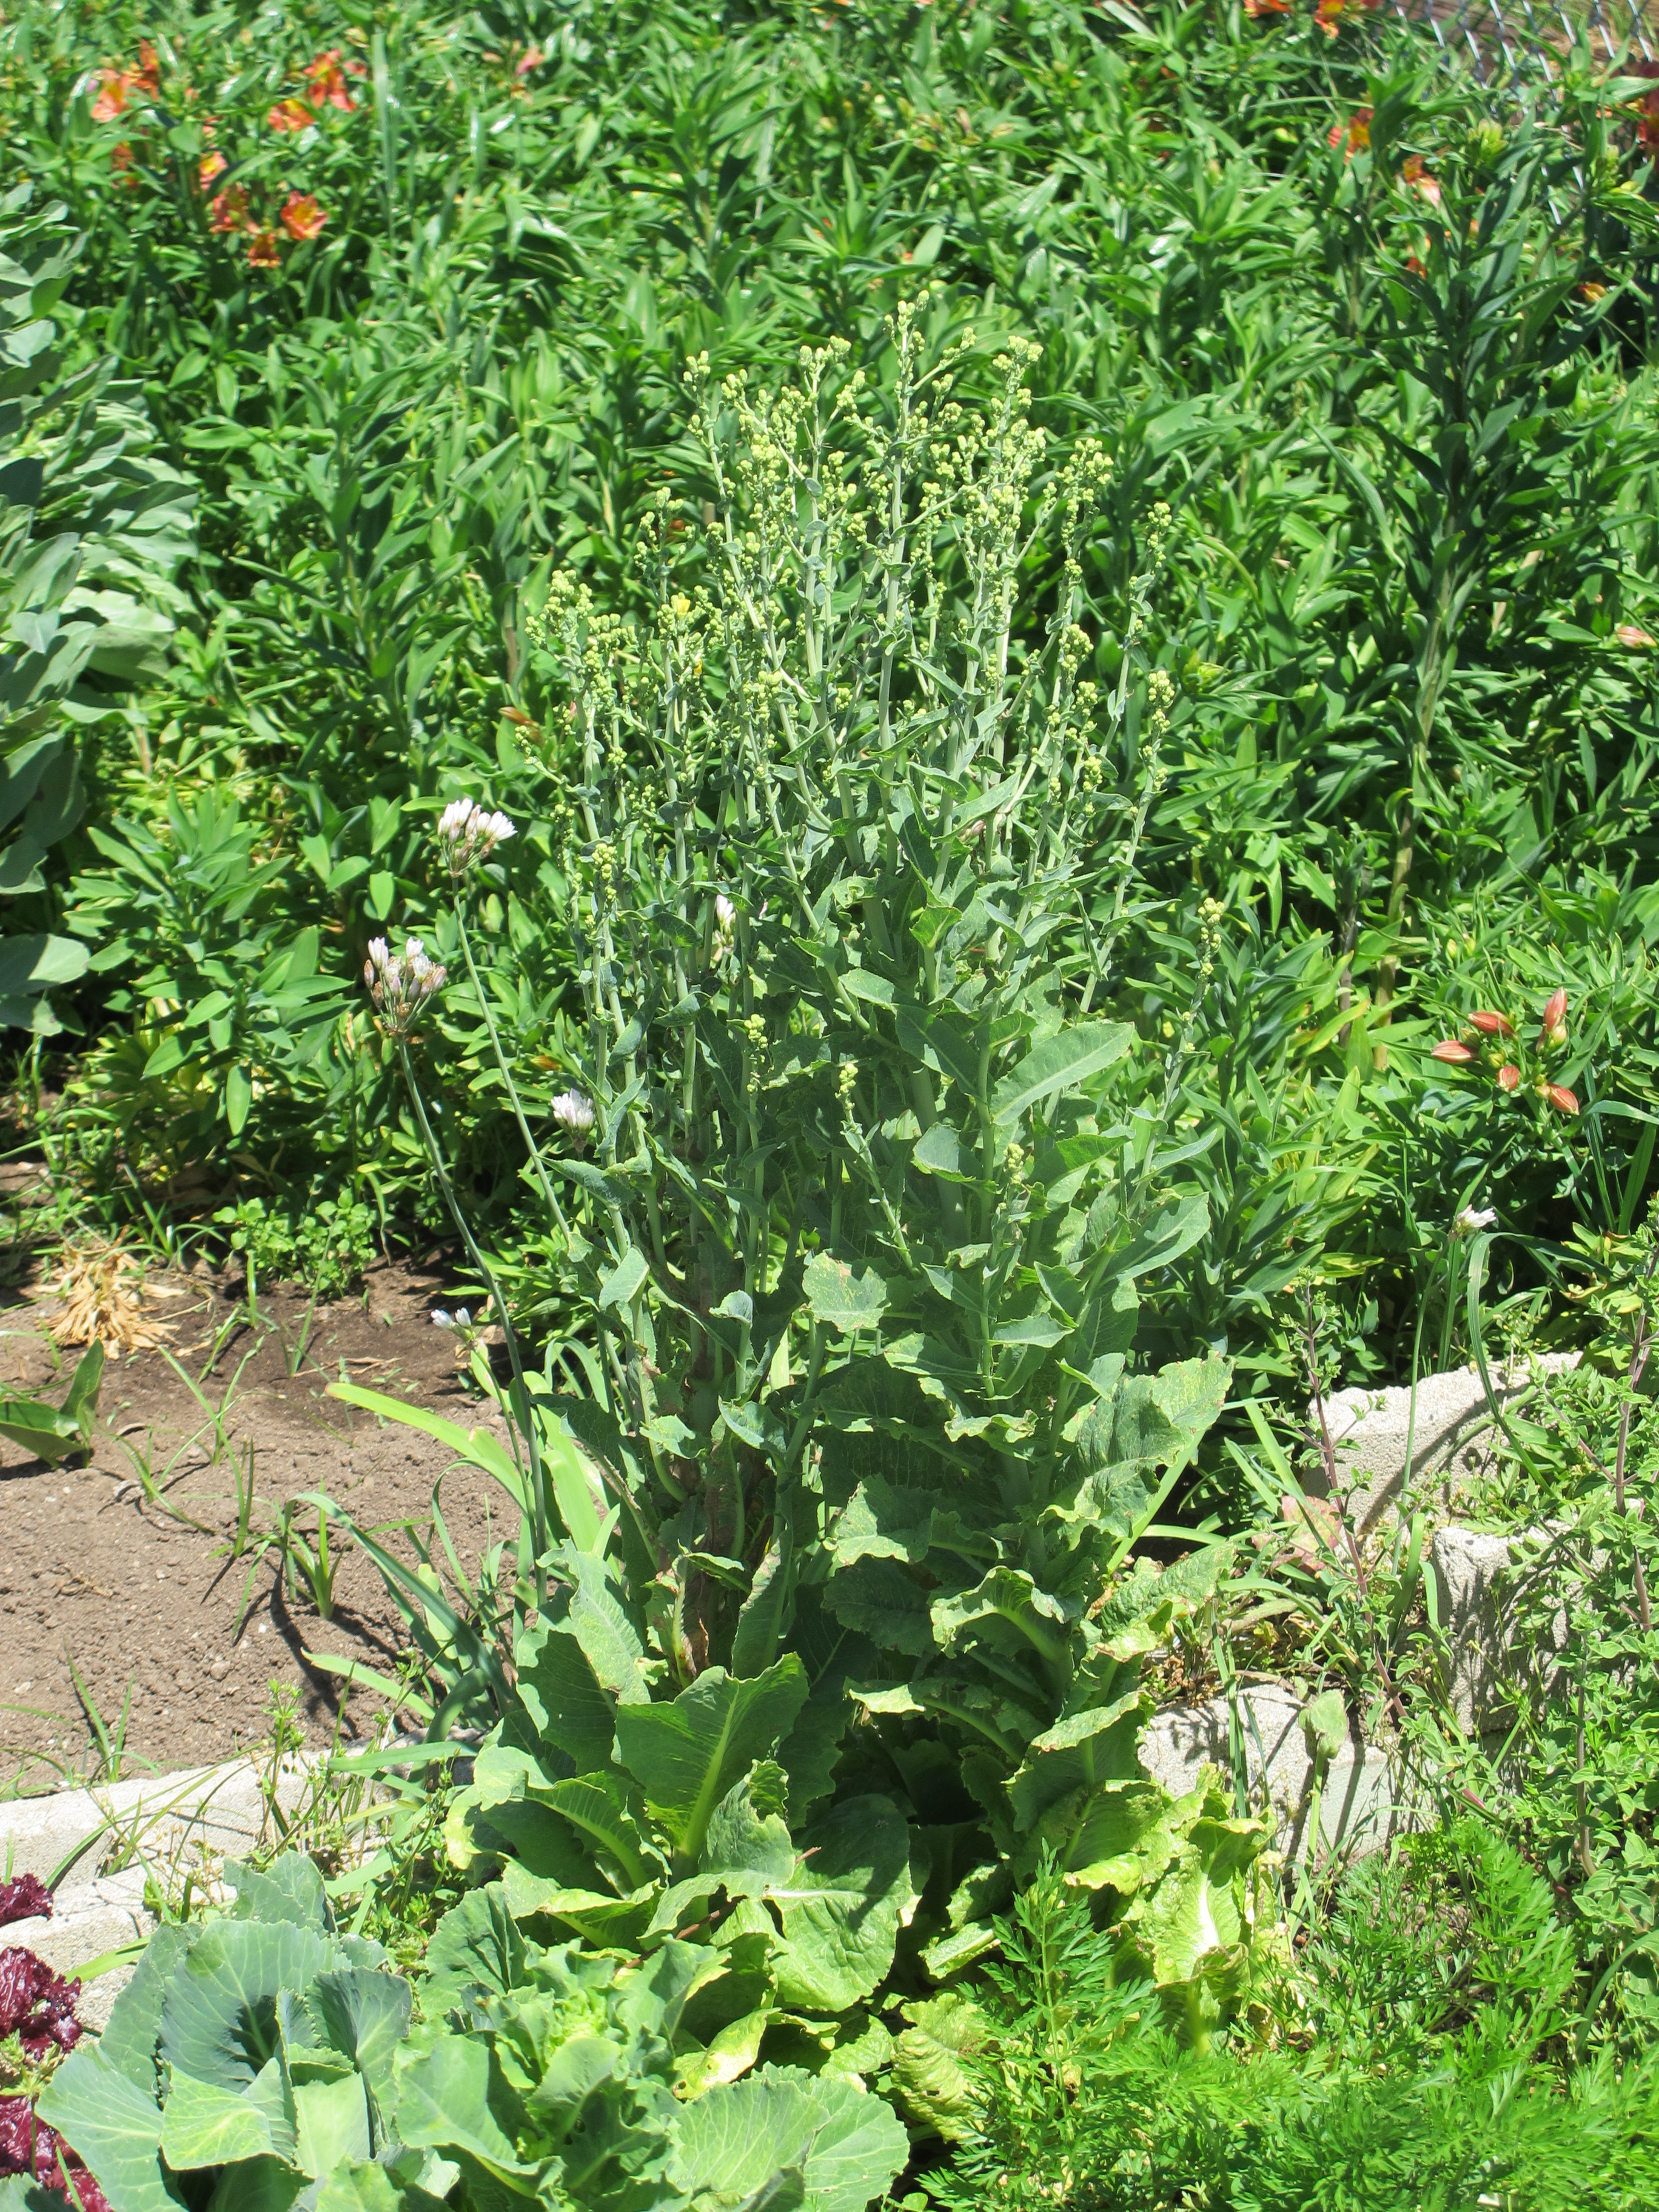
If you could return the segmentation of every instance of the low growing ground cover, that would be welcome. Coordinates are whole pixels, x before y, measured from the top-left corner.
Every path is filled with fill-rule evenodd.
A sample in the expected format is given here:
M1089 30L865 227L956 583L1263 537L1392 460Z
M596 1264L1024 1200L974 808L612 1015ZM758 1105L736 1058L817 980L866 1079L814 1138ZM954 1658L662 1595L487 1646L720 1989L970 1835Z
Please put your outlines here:
M319 1827L156 1936L96 2042L15 1952L0 1961L7 2188L147 2212L166 2204L668 2207L1638 2205L1656 2179L1651 1338L1655 1320L1655 99L1650 69L1579 46L1486 84L1364 8L543 7L22 10L7 27L8 580L9 994L16 1143L49 1182L17 1206L18 1242L100 1237L139 1263L229 1269L246 1347L357 1281L375 1246L447 1255L446 1333L488 1418L459 1424L343 1365L336 1407L433 1440L501 1502L486 1541L457 1548L438 1503L396 1543L337 1483L238 1510L228 1539L327 1635L331 1559L376 1576L401 1650L376 1686L407 1735L341 1756L340 1787L400 1777L380 1838ZM1493 1466L1455 1510L1509 1545L1480 1725L1463 1725L1429 1486L1364 1528L1347 1510L1322 1405L1468 1360L1492 1400ZM1378 1850L1285 1850L1243 1716L1262 1676L1297 1686L1314 1807L1356 1731L1383 1747L1415 1825ZM1146 1723L1176 1698L1223 1701L1231 1754L1170 1790L1141 1760ZM113 1397L94 1358L68 1394L0 1406L18 1449L77 1459ZM1490 1377L1547 1349L1580 1355L1501 1401Z

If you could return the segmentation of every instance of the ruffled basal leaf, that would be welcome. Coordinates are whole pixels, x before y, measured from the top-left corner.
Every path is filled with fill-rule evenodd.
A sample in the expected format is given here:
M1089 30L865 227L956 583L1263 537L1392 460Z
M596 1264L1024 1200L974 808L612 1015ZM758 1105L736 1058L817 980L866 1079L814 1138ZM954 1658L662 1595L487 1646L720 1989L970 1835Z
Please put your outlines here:
M769 1882L766 1895L781 1917L782 1935L772 1954L780 2003L811 2010L842 2012L873 1992L891 1966L899 1926L914 1905L908 1823L890 1800L873 1796L848 1800L807 1831L803 1840L804 1858L787 1878Z
M824 1589L823 1601L828 1609L848 1628L867 1636L878 1649L915 1657L928 1656L937 1649L927 1595L895 1559L863 1557L849 1567L833 1574Z
M896 2039L892 2062L892 2082L908 2115L925 2130L951 2142L963 2140L975 2131L982 2103L966 2062L984 2048L990 2034L989 2024L978 2006L960 1993L951 1992L904 2007L907 2026Z
M807 1680L799 1659L790 1654L756 1678L735 1679L719 1668L708 1669L672 1702L620 1707L617 1717L617 1752L623 1764L639 1783L650 1811L667 1832L679 1856L695 1863L702 1851L710 1820L719 1802L756 1760L768 1758L791 1728L807 1696Z
M526 1632L516 1646L517 1691L544 1747L569 1761L568 1771L579 1774L598 1768L610 1760L614 1740L615 1695L602 1686L572 1625L562 1624ZM626 1671L620 1660L612 1672Z
M1138 1688L1104 1706L1072 1715L1031 1741L1021 1766L1008 1784L1008 1797L1018 1827L1029 1829L1054 1802L1079 1792L1089 1793L1104 1781L1138 1779L1137 1737L1151 1710L1151 1700Z
M1141 1948L1149 1953L1156 1980L1160 1984L1189 1981L1212 1953L1234 1951L1254 1933L1255 1899L1249 1872L1267 1845L1270 1836L1261 1820L1206 1817L1196 1823L1172 1861L1155 1882L1144 1886L1124 1919Z
M1067 1631L1084 1608L1040 1589L1029 1574L1000 1565L992 1569L975 1587L956 1595L934 1601L930 1609L934 1637L940 1650L949 1653L991 1632L1000 1640L1006 1640L1011 1632L1031 1645L1045 1658L1058 1660L1064 1653Z
M1054 1848L1069 1883L1092 1890L1109 1887L1125 1896L1133 1895L1160 1875L1204 1809L1210 1793L1204 1787L1177 1801L1155 1782L1145 1778L1108 1783L1049 1806L1039 1822L1037 1836Z

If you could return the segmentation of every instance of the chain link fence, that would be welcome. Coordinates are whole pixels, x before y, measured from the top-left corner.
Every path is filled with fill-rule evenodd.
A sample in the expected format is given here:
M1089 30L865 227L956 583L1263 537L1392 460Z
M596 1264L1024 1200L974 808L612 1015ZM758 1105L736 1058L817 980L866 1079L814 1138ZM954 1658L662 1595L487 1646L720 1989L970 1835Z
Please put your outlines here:
M1390 0L1393 12L1405 21L1427 22L1446 57L1469 66L1483 82L1499 74L1517 76L1549 73L1561 52L1579 35L1587 35L1592 48L1611 57L1625 47L1631 60L1651 63L1659 52L1659 9L1651 0L1587 0L1571 10L1556 0Z

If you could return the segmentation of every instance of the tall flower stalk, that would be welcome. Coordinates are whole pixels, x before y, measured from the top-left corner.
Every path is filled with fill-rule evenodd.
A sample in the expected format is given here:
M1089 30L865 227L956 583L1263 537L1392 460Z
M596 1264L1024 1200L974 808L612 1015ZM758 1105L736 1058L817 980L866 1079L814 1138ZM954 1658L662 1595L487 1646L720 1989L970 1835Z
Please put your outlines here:
M513 1378L509 1444L529 1495L534 1543L534 1584L538 1608L547 1597L544 1559L550 1540L545 1482L535 1419L526 1385L516 1334L496 1277L479 1248L454 1192L441 1148L432 1128L408 1048L408 1041L420 1016L447 981L445 968L432 962L419 939L409 939L402 956L392 956L384 939L372 941L364 973L383 1035L394 1044L420 1132L442 1197L470 1259L484 1284L506 1345Z

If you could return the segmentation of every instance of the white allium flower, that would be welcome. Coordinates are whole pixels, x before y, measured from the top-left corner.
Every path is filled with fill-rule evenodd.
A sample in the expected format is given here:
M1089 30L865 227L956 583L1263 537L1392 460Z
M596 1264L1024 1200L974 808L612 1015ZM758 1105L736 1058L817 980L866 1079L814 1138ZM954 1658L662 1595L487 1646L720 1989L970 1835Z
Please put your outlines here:
M593 1106L589 1099L574 1088L555 1097L550 1102L550 1111L554 1121L577 1136L583 1136L592 1127L595 1117Z
M717 891L714 902L715 927L710 947L709 957L712 963L717 966L725 960L732 950L737 912L734 903L727 894Z
M501 811L487 812L471 799L453 800L441 815L437 833L441 852L452 878L458 879L476 862L487 858L499 845L516 835L513 822Z
M370 940L363 975L386 1034L394 1037L407 1036L423 1003L444 985L447 970L430 958L418 937L407 939L402 956L392 956L384 938Z
M1498 1218L1494 1208L1478 1209L1466 1206L1457 1216L1453 1226L1453 1234L1461 1238L1492 1227Z

